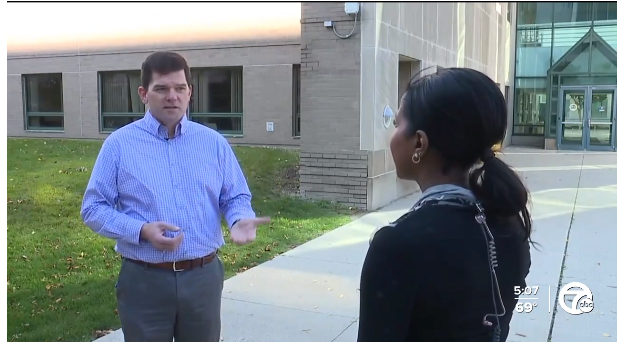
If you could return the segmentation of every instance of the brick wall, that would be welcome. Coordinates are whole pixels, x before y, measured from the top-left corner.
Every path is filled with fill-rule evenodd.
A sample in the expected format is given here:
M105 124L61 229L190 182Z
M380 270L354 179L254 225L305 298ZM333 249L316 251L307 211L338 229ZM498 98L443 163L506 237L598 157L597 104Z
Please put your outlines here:
M354 17L344 14L344 2L323 2L309 3L301 3L301 166L300 173L301 193L309 198L330 200L365 209L368 168L367 151L360 151L360 66L361 46L360 27L359 22L353 35L347 39L341 39L336 36L331 28L325 28L323 24L327 19L333 21L339 35L346 35L353 29Z
M243 70L243 102L244 108L243 131L245 136L253 137L253 144L278 145L292 145L295 141L298 145L298 140L293 139L292 128L293 111L292 102L293 80L292 73L294 67L290 64L277 65L245 66ZM274 131L268 132L265 127L267 122L273 122Z
M368 158L367 151L345 151L313 150L307 149L300 153L300 159L301 167L299 172L301 180L300 191L303 196L310 198L334 201L354 207L365 209L366 205Z
M352 150L359 150L359 104L360 82L360 45L359 23L351 39L341 39L336 36L331 28L324 27L323 23L327 20L333 21L339 34L345 35L353 28L354 18L344 14L344 2L301 3L301 112L302 116L301 133L302 144L308 146L324 147L328 145L338 148Z

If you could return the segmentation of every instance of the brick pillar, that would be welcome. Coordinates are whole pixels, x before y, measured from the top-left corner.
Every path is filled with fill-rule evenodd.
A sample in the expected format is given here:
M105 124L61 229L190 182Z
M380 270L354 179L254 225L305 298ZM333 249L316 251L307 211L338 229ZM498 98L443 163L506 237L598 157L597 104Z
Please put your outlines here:
M346 35L352 30L354 23L354 16L344 13L344 2L320 2L312 3L302 2L301 7L301 153L300 184L301 194L308 198L329 200L365 209L367 200L368 152L360 150L360 116L361 40L359 18L353 35L347 39L338 38L331 28L324 27L324 21L332 20L339 35Z

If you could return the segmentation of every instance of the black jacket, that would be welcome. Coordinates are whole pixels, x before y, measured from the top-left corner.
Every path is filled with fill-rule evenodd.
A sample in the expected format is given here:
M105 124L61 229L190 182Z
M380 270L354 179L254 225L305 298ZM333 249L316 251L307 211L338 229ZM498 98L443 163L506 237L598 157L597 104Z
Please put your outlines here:
M437 205L424 204L421 208L406 214L393 224L381 229L374 235L363 266L360 287L360 313L358 342L397 342L416 341L491 342L493 327L483 326L483 317L494 312L488 246L481 226L474 218L478 212L475 206ZM517 301L514 292L514 286L526 287L525 281L530 265L530 249L518 220L498 220L488 217L487 222L494 237L499 265L496 269L500 290L507 315L499 319L502 330L501 341L505 341L508 334L510 320ZM487 318L497 326L495 316ZM499 313L503 310L498 303Z

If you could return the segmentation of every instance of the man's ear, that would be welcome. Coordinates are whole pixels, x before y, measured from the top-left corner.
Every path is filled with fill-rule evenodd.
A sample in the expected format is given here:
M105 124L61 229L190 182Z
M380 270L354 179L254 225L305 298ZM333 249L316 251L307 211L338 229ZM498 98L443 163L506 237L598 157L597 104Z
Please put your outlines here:
M143 103L146 104L148 103L147 96L147 91L144 87L140 86L139 85L138 92L138 93Z

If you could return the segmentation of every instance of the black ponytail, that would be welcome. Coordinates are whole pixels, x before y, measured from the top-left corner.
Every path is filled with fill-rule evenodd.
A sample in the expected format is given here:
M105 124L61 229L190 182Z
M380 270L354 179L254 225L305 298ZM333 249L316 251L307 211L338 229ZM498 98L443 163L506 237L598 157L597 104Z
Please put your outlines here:
M528 209L529 193L518 174L511 169L505 162L493 155L493 151L489 150L480 158L484 161L481 166L472 170L469 176L469 184L471 189L475 195L481 202L487 215L499 217L517 217L521 219L524 229L526 239L529 240L532 230L532 221Z

